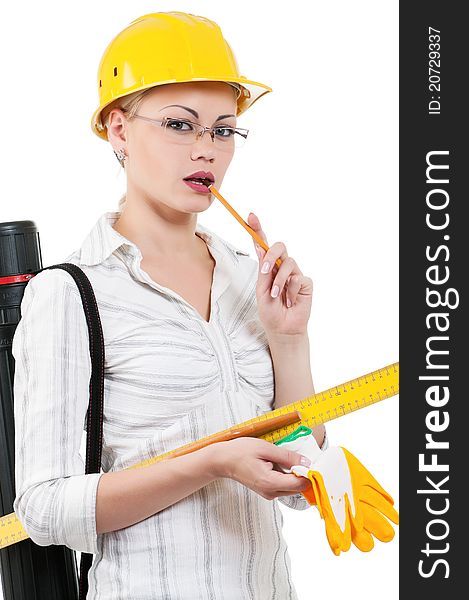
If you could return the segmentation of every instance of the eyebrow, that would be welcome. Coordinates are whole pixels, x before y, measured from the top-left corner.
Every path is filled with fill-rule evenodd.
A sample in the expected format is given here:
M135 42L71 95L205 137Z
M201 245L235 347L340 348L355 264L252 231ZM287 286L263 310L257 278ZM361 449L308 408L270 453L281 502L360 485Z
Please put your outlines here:
M192 114L197 118L199 118L199 114L195 110L185 106L177 104L173 104L175 105L169 105L161 109L160 112L165 108L172 107L178 107L182 108L186 110ZM217 117L218 118L214 121L216 122L222 119L229 117L236 117L236 115L232 114L225 114Z

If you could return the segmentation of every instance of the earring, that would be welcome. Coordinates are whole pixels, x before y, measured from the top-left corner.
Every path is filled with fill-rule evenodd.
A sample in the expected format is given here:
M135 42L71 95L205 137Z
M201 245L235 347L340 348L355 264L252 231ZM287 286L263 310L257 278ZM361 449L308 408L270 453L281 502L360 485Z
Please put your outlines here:
M126 157L124 148L122 148L116 152L115 150L114 152L119 162L122 162Z

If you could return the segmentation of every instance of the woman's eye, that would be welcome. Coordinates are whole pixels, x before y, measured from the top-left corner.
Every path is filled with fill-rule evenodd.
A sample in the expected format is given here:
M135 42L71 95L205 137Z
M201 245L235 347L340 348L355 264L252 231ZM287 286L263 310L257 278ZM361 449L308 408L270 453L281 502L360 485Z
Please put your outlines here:
M216 130L216 134L221 136L222 137L229 137L233 135L234 135L234 129L230 127L226 127L224 128L217 128Z
M168 120L168 127L175 130L180 131L187 131L192 129L192 128L191 124L183 120ZM187 129L183 129L184 124L185 125L189 128Z

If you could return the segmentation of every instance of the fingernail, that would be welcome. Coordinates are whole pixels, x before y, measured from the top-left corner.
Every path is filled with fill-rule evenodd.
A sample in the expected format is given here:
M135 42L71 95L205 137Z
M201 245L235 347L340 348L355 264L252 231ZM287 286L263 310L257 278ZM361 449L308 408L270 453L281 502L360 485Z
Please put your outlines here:
M278 295L279 291L279 287L280 286L276 285L272 288L271 294L272 298L276 298Z
M300 463L302 465L307 467L311 465L311 460L305 456L301 456Z
M266 273L269 271L270 266L269 262L265 261L263 265L261 271L261 272L265 274Z
M287 299L286 303L288 308L290 308L292 306L292 302L291 302L290 298L287 298Z

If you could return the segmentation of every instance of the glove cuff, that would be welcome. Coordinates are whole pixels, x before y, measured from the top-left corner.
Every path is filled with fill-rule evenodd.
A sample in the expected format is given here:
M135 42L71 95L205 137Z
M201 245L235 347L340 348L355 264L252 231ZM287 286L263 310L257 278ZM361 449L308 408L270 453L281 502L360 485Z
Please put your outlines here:
M300 426L288 436L274 443L277 445L299 453L307 457L314 463L321 454L322 450L326 449L328 445L327 439L324 440L321 449L313 435L311 428L304 426ZM285 473L292 473L291 468L286 468L280 465L279 468Z

